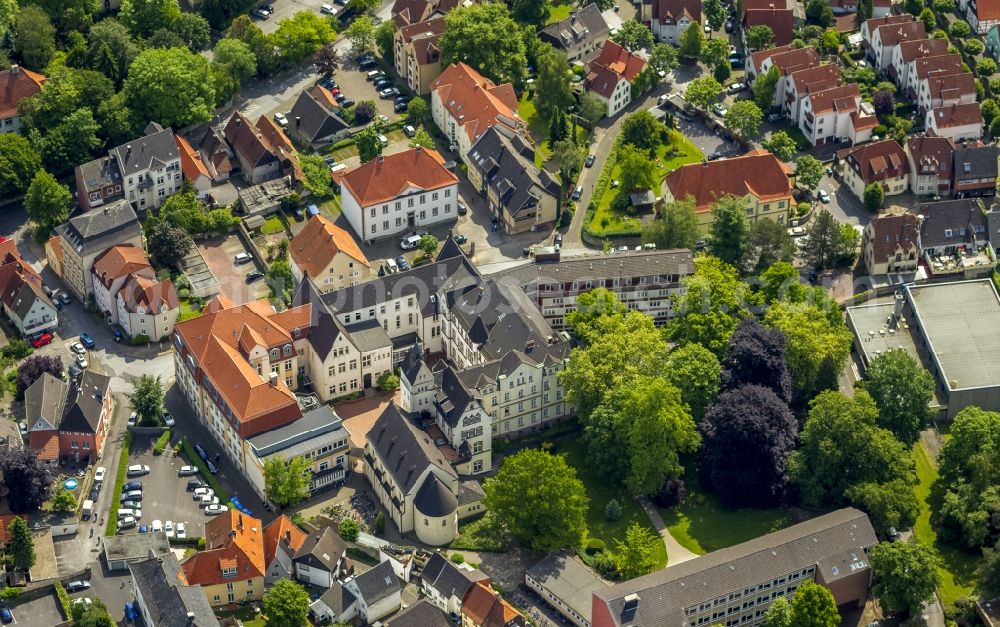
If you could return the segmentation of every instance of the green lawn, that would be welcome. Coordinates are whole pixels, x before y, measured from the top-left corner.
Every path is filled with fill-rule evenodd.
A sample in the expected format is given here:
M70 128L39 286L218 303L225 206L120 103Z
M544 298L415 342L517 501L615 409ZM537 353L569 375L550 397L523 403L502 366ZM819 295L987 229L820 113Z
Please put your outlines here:
M551 9L547 24L551 24L567 18L575 5L569 2L562 4L554 4Z
M330 218L335 219L342 212L341 203L341 198L340 194L335 194L333 197L320 204L320 207Z
M951 546L938 541L935 527L931 521L931 487L938 477L937 467L929 452L922 443L917 443L913 448L918 483L915 489L920 506L920 512L914 528L914 533L918 540L935 548L942 560L943 566L939 571L942 580L938 590L944 604L953 603L957 598L972 593L975 580L975 571L978 565L977 557Z
M180 299L180 312L178 318L178 322L180 322L200 316L200 308L189 299Z
M704 157L700 150L678 132L671 132L671 140L669 144L662 144L657 149L657 179L660 180L679 166L700 161ZM610 181L599 201L592 222L591 229L595 235L600 236L625 230L635 230L639 228L638 222L632 217L613 210L612 202L621 189L611 188ZM616 162L611 171L610 180L621 180L621 167ZM659 197L659 189L653 191Z
M265 621L256 614L252 608L247 607L233 612L224 611L217 614L220 618L234 617L240 620L244 627L264 627Z
M590 502L587 520L589 538L596 538L603 541L609 550L614 550L616 546L614 540L624 541L627 528L634 522L649 528L653 534L658 536L647 515L638 502L624 490L607 485L601 475L588 464L585 448L581 438L567 438L557 442L554 452L565 455L567 463L576 469L578 476L585 485ZM615 522L608 521L604 515L606 505L613 497L621 504L622 518ZM667 561L666 549L662 543L657 543L657 569L663 568Z
M262 235L272 235L280 233L284 231L284 226L280 219L275 215L273 215L267 219L261 229Z
M537 110L532 99L528 99L528 92L526 91L519 101L518 110L518 114L525 122L537 141L540 142L547 136L547 123L540 118L537 114Z

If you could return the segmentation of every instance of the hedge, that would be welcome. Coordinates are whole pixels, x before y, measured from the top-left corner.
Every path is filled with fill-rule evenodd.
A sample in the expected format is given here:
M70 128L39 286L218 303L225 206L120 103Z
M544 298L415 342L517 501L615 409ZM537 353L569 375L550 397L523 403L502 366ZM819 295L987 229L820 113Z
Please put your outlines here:
M71 606L68 594L64 587L60 581L55 581L54 586L59 603L63 611L65 618L70 619L72 618Z
M160 436L156 441L153 448L153 454L156 455L162 455L162 454L168 445L171 435L171 431L167 428Z
M220 504L224 504L228 507L232 507L229 501L229 495L224 492L215 477L209 471L206 464L201 459L190 444L186 439L181 439L180 446L182 454L190 463L198 468L203 479L215 493L219 498Z
M125 482L128 463L128 458L133 437L133 431L127 431L124 438L120 456L112 498L105 531L105 535L109 537L117 534L117 517L112 514L118 505L117 498Z

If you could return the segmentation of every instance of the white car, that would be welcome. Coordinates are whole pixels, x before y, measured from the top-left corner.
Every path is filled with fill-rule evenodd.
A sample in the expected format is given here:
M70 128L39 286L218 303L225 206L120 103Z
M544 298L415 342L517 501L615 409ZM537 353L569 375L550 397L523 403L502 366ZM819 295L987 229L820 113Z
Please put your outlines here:
M136 517L129 516L122 519L117 522L117 527L118 531L135 527L137 522Z
M219 504L219 498L213 494L207 494L202 496L199 503L199 507L204 507L212 505Z
M388 117L383 114L381 114L377 116L377 118L383 125L388 125L390 121Z
M742 83L738 82L730 85L727 90L729 94L736 94L744 90L746 86Z
M136 464L128 466L127 471L127 476L131 477L136 476L140 476L144 475L149 474L151 468L147 465Z
M825 204L830 204L830 196L826 190L820 189L817 194L821 202Z
M416 130L413 126L409 125L404 125L403 129L406 135L411 138L415 136L417 131Z
M85 355L86 351L82 344L78 342L73 342L75 343L70 344L69 349L72 352L78 355Z
M96 467L94 475L94 482L96 483L103 482L106 472L106 468L102 466L98 466L100 467Z
M171 427L175 426L175 420L169 412L165 412L163 416L163 420L166 426Z
M214 496L214 491L210 488L198 488L194 490L193 495L194 500L200 500L204 495Z
M187 537L186 532L186 528L185 523L181 522L176 524L175 537L179 539L183 539Z
M280 112L276 112L273 117L276 123L283 128L287 127L288 121L285 115Z
M421 236L417 235L412 235L403 239L400 243L400 247L404 250L411 250L417 248L421 240Z
M151 530L153 532L159 532L163 531L163 524L161 520L157 519L152 521L152 525Z
M127 425L129 428L134 427L137 421L137 413L133 411L130 415L127 422Z
M711 108L714 113L720 117L724 117L728 111L725 106L720 103L715 103Z
M87 370L89 363L85 355L80 354L76 356L76 362L78 366L82 369Z
M228 511L228 507L224 505L218 504L214 504L207 506L204 510L206 515L217 515Z
M178 471L178 476L190 476L198 474L199 471L197 467L189 465L186 465L181 467Z
M173 522L168 519L164 524L164 530L168 538L172 538L175 537L175 530Z

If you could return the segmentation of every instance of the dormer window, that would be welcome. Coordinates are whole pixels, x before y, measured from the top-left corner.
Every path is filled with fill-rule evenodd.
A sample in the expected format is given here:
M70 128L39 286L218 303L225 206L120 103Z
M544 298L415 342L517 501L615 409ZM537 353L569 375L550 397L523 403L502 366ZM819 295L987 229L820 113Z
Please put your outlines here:
M237 570L234 566L233 568L223 568L222 573L224 578L232 578L237 576Z
M272 359L278 359L279 357L279 349L275 348L271 350L270 354Z

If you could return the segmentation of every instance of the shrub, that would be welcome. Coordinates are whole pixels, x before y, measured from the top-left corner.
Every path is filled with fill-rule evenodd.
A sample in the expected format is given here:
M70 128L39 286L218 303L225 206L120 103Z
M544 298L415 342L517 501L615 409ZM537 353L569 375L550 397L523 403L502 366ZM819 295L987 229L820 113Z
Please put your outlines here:
M199 537L197 540L197 549L200 550L205 550L206 545L206 541L204 537Z
M68 594L63 585L60 581L56 581L54 586L59 603L64 614L67 619L72 617L70 600L69 599ZM10 588L3 590L5 594Z
M617 499L611 499L607 504L605 510L605 517L607 520L612 522L620 520L622 514L621 507Z
M8 587L0 591L0 599L6 600L10 600L15 598L19 596L23 591L23 589L14 587ZM60 583L58 589L62 589L64 595L66 594L64 588L63 590ZM60 602L62 602L62 598L60 598ZM67 604L68 602L68 596L67 598Z
M955 37L961 39L969 36L971 32L971 26L966 22L960 20L952 23L949 29L950 34Z
M376 533L380 534L384 532L385 528L385 517L384 512L378 511L375 517L374 522L375 529Z
M384 391L396 391L399 387L399 378L391 372L387 372L378 378L377 384L378 388Z
M984 45L981 40L975 39L967 39L962 44L965 51L966 52L972 55L976 55L982 53L984 49Z
M21 360L32 354L33 348L24 339L14 339L6 346L0 349L0 356L17 361Z
M169 429L162 433L156 441L153 448L153 454L156 455L162 455L162 454L168 445L171 435L171 433Z
M989 78L989 86L991 91L995 95L1000 94L1000 77L994 78Z
M343 520L340 524L338 531L339 535L346 541L355 542L357 539L361 531L360 526L355 520L347 518Z
M680 504L686 495L686 488L682 479L668 479L660 490L652 499L655 504L660 507L671 507Z
M463 554L455 552L457 553L452 553L449 560L455 564L462 564L465 560Z
M149 337L143 334L139 334L132 337L130 343L135 346L141 345L149 343Z
M992 58L983 58L978 61L976 65L976 71L980 76L989 77L996 73L998 68L997 64Z
M600 552L606 550L606 543L602 540L598 538L589 538L586 544L586 551L590 553L595 553Z

